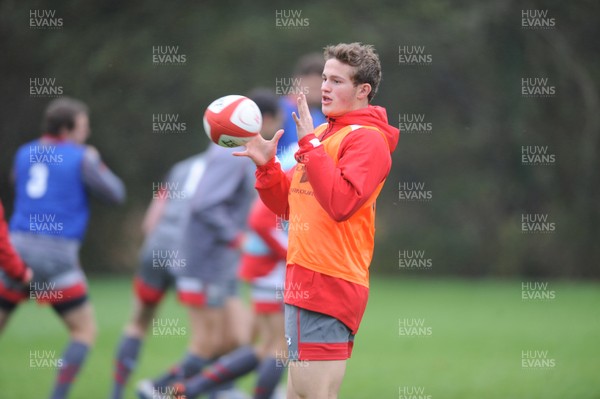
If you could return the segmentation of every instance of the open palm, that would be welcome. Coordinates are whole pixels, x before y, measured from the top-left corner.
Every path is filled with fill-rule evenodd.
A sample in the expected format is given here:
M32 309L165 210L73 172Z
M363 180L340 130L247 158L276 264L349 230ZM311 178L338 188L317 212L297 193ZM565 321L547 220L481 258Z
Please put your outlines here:
M264 165L274 157L275 157L277 150L277 144L284 131L283 129L279 129L271 140L266 140L259 134L245 144L245 150L240 152L234 152L233 155L238 156L247 156L258 166Z

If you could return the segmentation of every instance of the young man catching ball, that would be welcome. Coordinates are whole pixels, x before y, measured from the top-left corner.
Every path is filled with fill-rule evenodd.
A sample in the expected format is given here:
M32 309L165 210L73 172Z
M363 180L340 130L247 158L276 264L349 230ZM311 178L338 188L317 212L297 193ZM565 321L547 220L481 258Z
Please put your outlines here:
M294 114L300 148L296 154L298 165L288 174L284 173L275 157L277 141L284 131L278 131L273 140L267 141L258 136L246 145L246 150L233 155L249 156L256 164L257 189L262 200L273 212L289 221L289 238L285 290L285 325L290 361L288 384L288 398L336 398L345 372L346 361L351 355L354 338L366 307L369 289L369 269L374 245L375 201L391 169L391 154L398 143L399 131L388 124L385 108L370 105L381 79L381 68L378 56L371 45L352 43L325 47L326 61L322 76L322 111L327 117L327 123L314 128L305 96L301 93L298 98L298 115Z

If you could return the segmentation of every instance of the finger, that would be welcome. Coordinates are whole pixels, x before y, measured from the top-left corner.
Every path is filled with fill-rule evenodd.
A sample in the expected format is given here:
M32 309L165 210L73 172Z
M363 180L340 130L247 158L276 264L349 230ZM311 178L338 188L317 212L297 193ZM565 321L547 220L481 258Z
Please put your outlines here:
M304 117L310 116L310 114L305 94L301 93L298 98L298 108L301 118Z
M297 126L299 124L300 120L295 112L292 112L292 116Z
M271 141L275 141L273 142L278 143L279 140L284 133L284 129L281 129L277 131L271 140Z
M297 105L300 117L301 118L305 115L304 110L304 103L306 102L305 95L304 97L303 93L300 93L297 98Z
M233 152L232 155L235 156L249 156L247 149L246 151L237 152Z

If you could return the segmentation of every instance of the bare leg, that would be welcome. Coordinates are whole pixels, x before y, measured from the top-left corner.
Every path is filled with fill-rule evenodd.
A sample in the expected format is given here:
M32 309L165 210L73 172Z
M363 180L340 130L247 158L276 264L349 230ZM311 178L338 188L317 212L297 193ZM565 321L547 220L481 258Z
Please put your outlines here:
M190 320L191 334L189 346L189 352L206 359L210 359L218 355L220 350L223 346L223 330L225 314L224 308L212 308L206 307L200 308L189 306L188 311Z
M306 361L290 362L289 368L288 395L289 395L291 385L292 392L297 396L288 396L288 398L307 399L337 399L338 392L345 374L346 360L333 360L331 361Z
M223 354L230 352L241 346L250 344L251 336L252 316L245 306L240 298L236 297L231 297L226 300L225 307L225 324L223 328L224 338L223 346L220 352Z
M145 336L155 314L157 309L157 305L144 303L135 296L134 303L134 308L132 316L125 328L125 335L141 339Z
M90 346L94 343L97 331L93 307L88 301L80 306L62 315L62 319L68 330L72 340L80 342Z

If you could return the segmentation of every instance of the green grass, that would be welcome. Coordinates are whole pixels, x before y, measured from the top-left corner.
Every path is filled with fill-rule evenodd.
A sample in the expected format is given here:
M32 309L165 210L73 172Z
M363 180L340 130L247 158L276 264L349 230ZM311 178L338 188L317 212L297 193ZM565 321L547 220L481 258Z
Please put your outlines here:
M370 300L341 389L340 398L361 399L399 398L399 388L424 390L422 398L440 399L573 398L600 398L600 311L600 283L550 282L549 289L556 291L556 299L544 301L521 300L521 281L424 280L389 278L373 278ZM31 368L29 361L29 351L55 350L58 357L67 341L67 336L58 320L50 309L29 302L19 309L0 338L0 398L34 398L47 396L54 378L54 371L46 368ZM91 295L96 309L99 328L99 338L72 392L72 398L108 398L111 382L113 356L122 328L130 313L131 293L129 279L95 279L90 281ZM132 383L146 376L155 376L180 357L186 346L186 337L150 336L143 349L138 369L132 377ZM524 369L521 365L521 351L548 350L548 358L556 361L553 368ZM399 321L402 317L420 319L426 327L431 327L431 335L399 336ZM187 326L185 313L170 296L161 309L160 316L179 320ZM240 385L249 390L253 377L247 377ZM127 398L134 397L131 383Z

